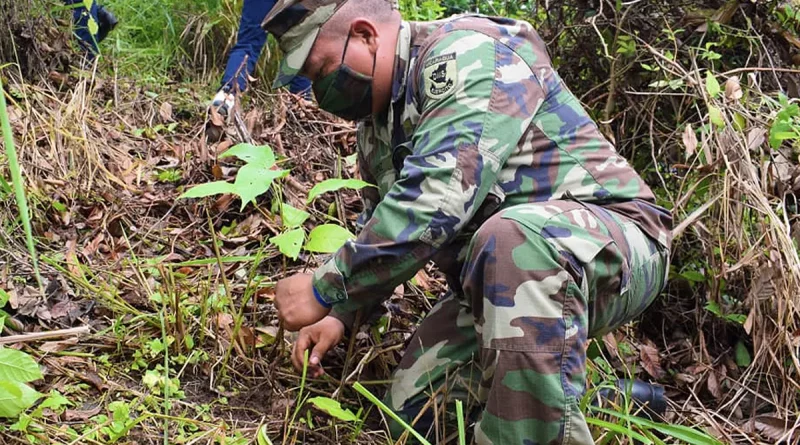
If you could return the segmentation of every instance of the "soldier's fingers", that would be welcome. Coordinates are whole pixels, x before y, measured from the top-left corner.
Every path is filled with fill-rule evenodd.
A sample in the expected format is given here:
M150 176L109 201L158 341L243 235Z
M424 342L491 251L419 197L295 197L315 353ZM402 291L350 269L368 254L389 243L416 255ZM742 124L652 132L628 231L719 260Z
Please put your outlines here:
M302 372L304 360L305 352L312 345L312 339L310 334L306 331L301 331L293 347L292 356L291 356L293 365L298 372Z

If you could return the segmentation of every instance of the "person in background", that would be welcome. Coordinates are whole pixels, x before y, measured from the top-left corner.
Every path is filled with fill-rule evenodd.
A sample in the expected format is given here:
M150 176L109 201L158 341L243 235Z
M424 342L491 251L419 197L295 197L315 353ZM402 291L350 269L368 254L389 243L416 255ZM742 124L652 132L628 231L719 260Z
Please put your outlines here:
M64 3L72 8L73 14L74 33L78 39L79 46L85 51L88 59L92 61L99 53L99 43L106 38L111 31L115 28L118 23L117 18L107 9L95 1L91 1L91 7L87 9L84 0L64 0Z
M267 40L267 33L261 26L262 22L275 5L276 0L244 0L236 43L229 55L220 89L213 99L212 106L221 114L227 117L229 111L234 105L237 92L244 92L247 87L247 79L254 71L262 50ZM310 97L310 83L308 79L301 77L296 77L289 84L290 93L301 94L306 98Z

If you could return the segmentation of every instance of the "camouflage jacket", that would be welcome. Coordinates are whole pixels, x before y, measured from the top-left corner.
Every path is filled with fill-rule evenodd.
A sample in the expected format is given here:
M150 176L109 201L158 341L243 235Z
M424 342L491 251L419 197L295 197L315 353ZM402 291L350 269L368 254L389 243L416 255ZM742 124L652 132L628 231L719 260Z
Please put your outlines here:
M349 242L314 273L314 287L325 300L334 305L334 313L345 314L388 297L396 286L410 279L432 259L457 283L464 248L477 227L497 210L525 202L570 199L602 205L634 220L646 233L667 248L671 241L671 215L656 205L653 193L623 157L619 156L553 68L543 41L527 22L477 16L458 16L437 22L402 23L398 41L391 105L385 114L359 124L357 147L362 178L378 186L364 191L365 210L360 221L363 226L357 239Z

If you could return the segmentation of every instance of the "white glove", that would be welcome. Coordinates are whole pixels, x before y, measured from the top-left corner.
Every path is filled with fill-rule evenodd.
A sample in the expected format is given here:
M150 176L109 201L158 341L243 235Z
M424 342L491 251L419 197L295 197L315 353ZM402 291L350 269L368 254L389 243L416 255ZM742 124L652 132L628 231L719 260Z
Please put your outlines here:
M235 95L224 90L220 90L214 97L212 101L211 107L217 111L221 115L226 118L229 116L230 112L235 105Z

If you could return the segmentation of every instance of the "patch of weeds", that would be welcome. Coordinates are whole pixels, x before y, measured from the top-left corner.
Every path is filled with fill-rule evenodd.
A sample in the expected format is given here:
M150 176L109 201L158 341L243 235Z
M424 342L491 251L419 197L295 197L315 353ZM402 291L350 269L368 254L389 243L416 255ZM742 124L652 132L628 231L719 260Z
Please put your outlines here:
M170 183L178 183L182 179L183 171L177 168L169 168L159 171L157 175L157 179L159 182Z

